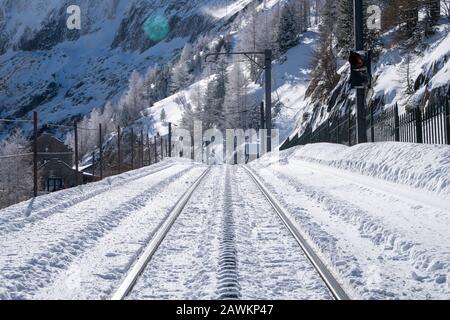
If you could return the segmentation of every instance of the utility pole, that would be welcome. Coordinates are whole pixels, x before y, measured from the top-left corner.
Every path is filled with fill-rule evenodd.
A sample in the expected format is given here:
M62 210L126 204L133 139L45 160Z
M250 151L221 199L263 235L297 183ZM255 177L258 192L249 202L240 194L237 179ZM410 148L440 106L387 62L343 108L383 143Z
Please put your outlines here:
M224 53L218 52L214 53L210 53L205 56L205 62L209 56L228 55L243 55L253 63L265 71L265 121L266 125L265 128L268 132L267 137L267 151L270 152L272 151L271 135L272 127L272 61L273 55L272 50L264 50L264 52L236 52ZM264 65L261 65L251 56L258 55L264 56Z
M157 138L158 137L154 136L154 148L155 160L155 164L158 163L157 147Z
M75 147L74 145L75 151L75 176L76 174L75 181L75 186L79 186L79 163L78 144L78 128L77 123L78 122L74 121L74 137Z
M134 146L134 130L135 129L131 128L131 170L134 170L134 156L135 158L134 151L135 153Z
M118 174L121 174L121 129L119 125L117 129L118 133Z
M261 102L260 107L260 128L261 130L265 128L265 115L264 102Z
M168 156L169 158L172 157L172 124L173 123L169 122L169 128L168 141L169 145Z
M160 138L160 142L161 154L161 160L165 159L164 158L164 146L163 137L161 134Z
M143 157L143 132L141 129L140 137L138 141L138 168L142 168L143 166L142 155Z
M365 108L366 98L366 90L365 86L357 86L356 90L356 143L358 144L367 142L366 122L366 112ZM356 52L360 52L364 50L364 21L363 4L363 0L354 0L354 12L355 48Z
M100 173L100 180L104 179L103 178L103 141L102 128L102 124L99 124L99 158L100 164L99 162L100 169L99 167Z
M147 145L148 161L148 166L152 165L151 164L151 153L150 140L149 133L147 130Z
M38 152L37 154L38 144L37 140L38 138L38 113L34 111L34 132L33 153L33 175L34 193L33 191L34 197L38 197Z

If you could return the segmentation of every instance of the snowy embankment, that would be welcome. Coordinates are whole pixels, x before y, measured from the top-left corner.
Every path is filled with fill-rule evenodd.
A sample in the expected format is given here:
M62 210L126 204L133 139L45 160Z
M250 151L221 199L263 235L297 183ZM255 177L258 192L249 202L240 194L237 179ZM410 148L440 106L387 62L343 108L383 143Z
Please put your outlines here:
M375 144L361 144L350 148L342 145L324 144L314 144L305 146L293 154L291 159L300 159L358 173L396 183L407 185L442 195L450 199L450 147L443 145L403 144L387 142Z
M2 246L0 253L0 299L91 299L108 298L126 273L142 249L171 209L175 201L179 199L204 170L204 166L194 165L190 161L176 160L166 160L160 164L131 172L96 183L37 198L0 211L0 242Z
M392 143L358 145L351 148L337 145L319 144L295 148L281 153L281 161L274 163L261 159L255 162L252 167L291 214L303 232L344 285L352 296L367 299L450 299L450 147Z

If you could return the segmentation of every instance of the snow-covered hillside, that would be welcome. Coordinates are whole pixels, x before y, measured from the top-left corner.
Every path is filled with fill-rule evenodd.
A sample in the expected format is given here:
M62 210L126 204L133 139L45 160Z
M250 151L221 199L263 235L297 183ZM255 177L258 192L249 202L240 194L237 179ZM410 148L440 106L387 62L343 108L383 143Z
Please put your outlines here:
M299 39L299 44L285 53L282 57L273 63L273 80L272 84L273 90L272 94L274 103L281 103L282 105L275 120L275 127L280 130L280 139L283 140L291 133L303 111L307 102L305 94L309 81L311 70L311 62L318 39L318 35L316 29L312 29L302 34ZM180 123L184 111L183 107L179 102L179 97L184 97L189 101L193 100L199 87L204 90L211 78L210 76L206 76L205 78L195 83L188 88L156 103L153 107L148 110L155 120L156 124L156 131L166 133L167 128L160 119L161 111L164 109L167 116L166 121L176 124ZM262 85L263 81L259 81L258 84L252 84L247 89L247 94L253 98L255 103L264 99L264 91Z
M223 0L192 0L188 1L172 0L121 0L95 1L81 0L77 2L81 9L81 30L67 30L66 20L69 16L65 11L72 1L48 1L0 0L0 116L17 118L28 117L31 111L39 111L46 122L64 122L75 116L87 114L94 108L102 107L108 100L115 100L125 91L131 73L134 69L143 74L149 66L170 61L189 40L210 31L221 29L232 16L247 5L251 0L227 1ZM157 43L147 37L142 27L147 17L162 15L168 22L170 29L166 39ZM228 15L213 15L221 10L225 10Z
M373 61L372 67L373 79L372 87L368 92L368 107L373 107L376 112L389 108L397 103L400 113L419 107L423 108L430 102L438 101L447 94L450 86L450 25L446 19L441 19L441 23L436 28L434 34L419 44L412 50L408 51L398 45L392 46L392 30L382 35L383 48L379 54ZM350 89L349 80L350 71L348 61L341 59L337 59L339 81L329 95L324 94L318 101L310 96L304 98L303 107L297 110L297 121L294 134L301 133L310 126L315 129L330 117L339 114L343 115L349 111L355 112L355 90Z

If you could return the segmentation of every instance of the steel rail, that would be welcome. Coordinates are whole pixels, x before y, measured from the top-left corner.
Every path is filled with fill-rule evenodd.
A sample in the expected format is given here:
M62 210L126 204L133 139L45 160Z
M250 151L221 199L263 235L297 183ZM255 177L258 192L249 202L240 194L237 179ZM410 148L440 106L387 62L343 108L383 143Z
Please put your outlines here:
M336 300L350 300L350 297L346 293L339 282L325 264L315 252L295 225L287 212L275 198L271 194L251 169L245 166L242 166L261 191L272 207L290 232L294 237L311 263L318 273Z
M139 277L143 272L157 250L181 213L201 183L211 170L209 166L202 174L186 192L178 201L169 214L169 215L147 245L144 251L138 259L120 286L112 296L111 300L124 300L132 290L136 283Z

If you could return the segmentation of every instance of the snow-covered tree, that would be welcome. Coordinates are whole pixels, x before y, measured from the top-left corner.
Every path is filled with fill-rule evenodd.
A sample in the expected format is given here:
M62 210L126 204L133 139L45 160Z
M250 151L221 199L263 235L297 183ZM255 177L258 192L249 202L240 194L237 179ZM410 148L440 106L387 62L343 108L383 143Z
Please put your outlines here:
M183 89L192 84L193 78L192 71L193 73L193 60L192 62L193 56L192 45L188 42L183 49L181 53L180 58L177 63L173 67L172 72L171 85L171 89L172 93L178 92Z
M277 39L281 52L284 52L298 44L298 34L301 32L298 17L297 11L297 7L294 2L290 2L282 8L280 20L279 24L278 39Z
M166 124L167 118L166 112L164 108L161 111L160 117L160 121L164 124Z
M355 48L354 35L354 0L339 0L337 10L338 10L337 15L336 34L337 46L340 56L345 59L348 58L350 51ZM379 30L367 28L367 23L364 23L365 29L364 31L365 37L364 41L366 49L370 49L376 54L379 52L381 44ZM368 17L368 6L377 2L375 1L364 0L363 5L364 21L366 21Z
M313 70L310 84L307 90L307 96L311 96L315 100L320 100L327 97L329 93L333 90L339 80L337 60L337 55L335 51L335 32L337 17L337 11L336 2L333 0L326 0L321 14L322 20L319 30L320 34L319 44L314 55L313 64Z
M128 92L120 100L118 105L119 117L119 124L125 127L129 125L134 121L138 119L142 112L147 106L145 102L144 80L141 76L137 71L133 71L129 81L129 85Z
M154 103L159 101L169 96L170 94L169 85L171 74L170 68L168 65L162 66L157 64L149 67L144 77L144 97L148 108L149 107L153 107Z
M196 119L196 114L188 100L184 94L182 95L180 94L176 99L176 103L182 108L183 112L182 114L181 127L187 130L193 134L194 128L194 122Z
M243 112L246 110L243 110L244 100L244 89L247 85L244 73L240 64L236 60L228 76L228 81L226 87L226 94L224 102L224 126L227 128L242 128L243 122Z
M0 143L0 207L5 207L27 199L32 195L33 186L32 177L32 157L26 154L31 153L31 145L23 135L19 129L11 133L7 138Z

